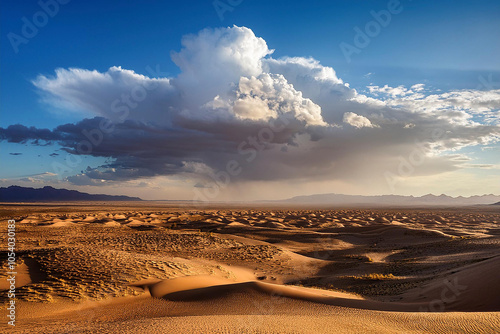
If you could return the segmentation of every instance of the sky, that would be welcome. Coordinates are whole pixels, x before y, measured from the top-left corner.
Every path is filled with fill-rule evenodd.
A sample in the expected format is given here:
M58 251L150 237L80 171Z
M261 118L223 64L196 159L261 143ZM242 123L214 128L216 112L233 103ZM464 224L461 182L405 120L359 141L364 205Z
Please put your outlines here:
M238 0L194 1L92 1L60 0L22 1L6 0L1 2L0 95L0 186L18 185L34 187L51 186L95 193L122 194L151 199L177 199L210 201L280 199L307 194L334 193L365 195L397 194L418 196L429 193L462 196L500 193L500 1L396 1L262 1Z

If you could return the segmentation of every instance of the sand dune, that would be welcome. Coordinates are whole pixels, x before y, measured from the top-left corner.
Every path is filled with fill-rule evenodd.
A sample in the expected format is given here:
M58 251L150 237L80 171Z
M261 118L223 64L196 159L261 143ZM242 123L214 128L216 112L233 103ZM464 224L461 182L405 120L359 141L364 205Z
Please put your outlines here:
M95 206L81 208L12 207L2 213L6 219L17 218L18 273L17 293L19 318L18 332L33 332L43 328L43 333L195 333L455 333L459 332L490 333L500 332L500 290L497 283L500 265L498 227L500 211L448 210L333 210L207 209L151 207L103 207ZM0 285L4 302L6 286Z
M495 257L454 270L447 275L433 280L415 291L410 291L403 296L404 301L424 302L433 303L430 307L440 311L448 310L449 311L500 311L500 286L498 283L500 276L500 255Z
M359 296L338 292L291 286L287 286L256 281L233 282L228 280L210 276L186 276L167 280L163 280L150 285L146 285L152 297L176 301L201 300L217 299L225 295L230 295L236 293L262 293L271 296L276 296L323 303L328 304L333 304L335 299L354 300L363 300Z

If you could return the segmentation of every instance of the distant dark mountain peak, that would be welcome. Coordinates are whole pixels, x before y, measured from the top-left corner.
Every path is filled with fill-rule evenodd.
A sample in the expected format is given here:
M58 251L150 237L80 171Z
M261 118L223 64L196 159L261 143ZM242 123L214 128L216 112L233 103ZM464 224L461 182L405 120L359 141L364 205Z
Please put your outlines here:
M57 189L50 186L45 186L42 188L35 188L16 186L10 186L7 188L0 188L0 202L33 202L56 201L141 201L142 199L135 197L99 194L91 194L80 192L75 190Z
M411 196L390 195L372 196L346 195L336 194L317 194L306 196L298 196L280 202L313 205L363 205L402 206L417 206L421 205L426 206L453 206L476 205L486 205L500 201L500 196L492 195L487 195L464 197L462 196L454 197L444 194L439 195L427 194L419 197Z

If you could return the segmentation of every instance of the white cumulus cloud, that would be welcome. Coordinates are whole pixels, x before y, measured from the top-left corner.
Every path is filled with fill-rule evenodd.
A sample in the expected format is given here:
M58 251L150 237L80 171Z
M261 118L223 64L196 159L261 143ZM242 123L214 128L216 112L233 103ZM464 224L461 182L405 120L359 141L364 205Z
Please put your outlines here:
M418 149L426 158L413 175L431 175L460 168L463 163L454 159L454 154L463 147L495 143L500 140L499 116L500 90L483 91L469 90L432 93L421 83L410 87L368 86L368 94L361 94L337 77L335 70L312 58L296 57L272 58L273 50L249 28L233 26L228 28L206 29L183 38L181 51L172 53L172 59L181 71L175 78L159 74L142 75L120 67L112 67L104 72L82 69L57 69L54 76L39 75L33 82L47 103L63 108L85 112L86 118L75 124L63 124L52 130L15 125L0 129L0 140L20 143L30 141L38 145L41 139L61 145L67 152L78 154L78 143L87 139L81 132L98 128L102 117L114 120L114 129L88 154L110 158L106 165L88 169L72 178L75 183L101 184L103 180L130 180L168 175L199 179L199 174L225 170L229 161L237 161L244 167L237 180L252 181L288 179L356 181L362 176L371 180L382 179L383 172L397 168L401 158ZM268 132L265 141L261 139L263 129ZM363 163L370 158L370 164Z
M369 119L363 116L361 116L351 112L346 112L344 115L343 119L344 123L346 123L356 128L361 128L365 127L372 128L377 126L373 125Z

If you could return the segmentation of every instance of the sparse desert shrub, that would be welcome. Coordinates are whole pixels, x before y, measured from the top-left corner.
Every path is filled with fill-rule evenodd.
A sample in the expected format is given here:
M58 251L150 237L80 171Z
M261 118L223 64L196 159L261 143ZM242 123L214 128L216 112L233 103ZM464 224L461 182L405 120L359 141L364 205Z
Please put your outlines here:
M388 274L370 273L372 274L368 274L357 276L343 276L338 278L348 278L358 280L379 280L392 279L396 279L397 277L392 274Z

